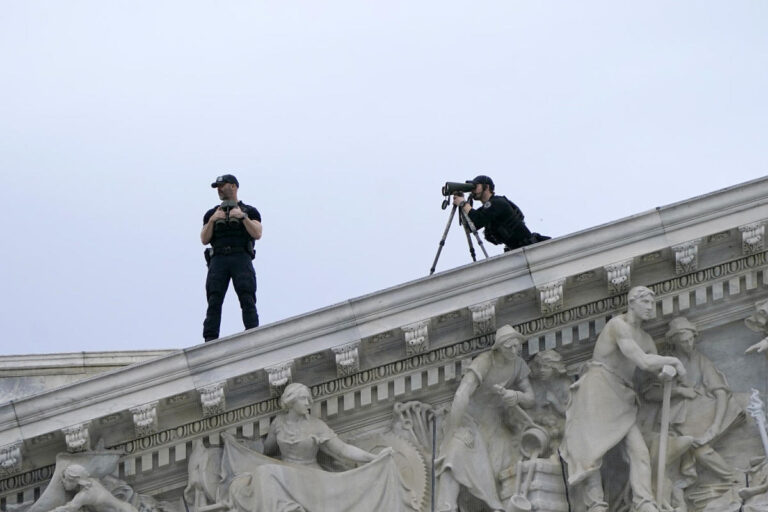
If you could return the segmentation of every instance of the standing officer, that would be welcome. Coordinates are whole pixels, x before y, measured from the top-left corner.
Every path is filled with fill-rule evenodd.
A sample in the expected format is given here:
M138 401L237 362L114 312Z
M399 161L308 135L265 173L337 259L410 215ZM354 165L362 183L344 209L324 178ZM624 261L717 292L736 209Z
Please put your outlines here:
M206 291L208 306L203 328L203 334L205 342L218 339L221 319L221 307L231 278L241 306L243 322L246 330L259 326L259 321L256 306L256 275L251 261L255 258L254 241L260 239L262 235L261 216L257 209L238 200L239 183L235 176L228 173L217 178L210 186L217 189L221 204L210 209L204 214L201 240L204 245L211 244L205 251L208 268L206 283Z
M494 191L495 187L492 179L484 175L480 175L467 183L472 184L476 187L471 193L471 198L483 202L482 207L474 210L470 203L463 200L463 194L457 193L452 201L467 214L477 229L485 228L484 235L489 242L496 245L505 244L505 252L542 241L550 239L550 237L530 232L524 222L524 215L518 207L504 196L496 195Z

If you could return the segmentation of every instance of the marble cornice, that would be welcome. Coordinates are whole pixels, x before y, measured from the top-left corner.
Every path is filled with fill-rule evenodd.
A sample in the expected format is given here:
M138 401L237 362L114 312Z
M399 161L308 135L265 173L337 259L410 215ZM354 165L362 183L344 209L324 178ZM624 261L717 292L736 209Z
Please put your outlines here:
M655 292L657 301L661 301L665 297L709 283L719 280L730 279L741 275L748 271L761 269L766 265L768 253L762 252L727 261L686 274L676 276L654 283L644 283ZM602 314L626 308L626 293L622 294L603 297L597 300L576 305L550 315L543 315L525 322L518 323L513 326L525 336L532 336L539 335L546 331L593 318Z
M443 365L457 359L470 358L490 347L493 340L493 335L482 335L456 343L358 372L352 375L340 377L309 386L312 392L313 399L318 406L329 398L342 396L381 383L388 383L399 377L404 377L415 372L420 372ZM202 418L140 438L109 447L131 454L154 449L166 444L174 444L193 439L201 434L221 430L235 428L249 422L253 422L265 417L272 417L280 411L278 399L273 397L237 408L206 418Z
M70 426L207 386L267 367L364 339L487 301L530 290L536 286L668 248L673 245L768 219L768 182L768 178L757 180L529 247L341 303L324 309L272 324L211 343L203 344L33 396L0 405L0 447L43 435ZM566 299L565 310L572 306Z
M175 352L171 350L144 350L140 351L86 352L51 354L36 354L0 356L0 378L17 377L31 377L53 375L70 375L75 374L90 375L120 368L166 355Z

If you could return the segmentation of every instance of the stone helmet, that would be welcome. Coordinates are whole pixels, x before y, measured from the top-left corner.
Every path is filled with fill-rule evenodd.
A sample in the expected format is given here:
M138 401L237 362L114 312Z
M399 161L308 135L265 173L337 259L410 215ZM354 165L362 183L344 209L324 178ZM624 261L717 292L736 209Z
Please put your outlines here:
M699 332L695 325L689 321L686 317L676 317L670 321L668 330L665 335L666 339L671 342L676 334L686 331L692 332L695 338L698 338Z
M499 328L496 332L495 340L492 349L498 349L502 343L510 339L514 338L518 338L521 343L521 345L524 340L524 336L511 326L507 324Z

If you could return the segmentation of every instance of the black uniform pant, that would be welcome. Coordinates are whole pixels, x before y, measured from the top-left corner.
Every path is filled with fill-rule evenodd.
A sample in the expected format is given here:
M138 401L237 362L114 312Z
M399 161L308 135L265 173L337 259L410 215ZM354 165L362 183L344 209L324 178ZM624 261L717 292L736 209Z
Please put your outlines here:
M221 320L221 313L223 301L231 278L241 306L243 323L246 329L257 327L259 322L256 306L256 277L250 256L244 252L228 254L215 254L210 261L206 282L206 291L208 306L205 320L203 326L203 335L206 342L218 338Z

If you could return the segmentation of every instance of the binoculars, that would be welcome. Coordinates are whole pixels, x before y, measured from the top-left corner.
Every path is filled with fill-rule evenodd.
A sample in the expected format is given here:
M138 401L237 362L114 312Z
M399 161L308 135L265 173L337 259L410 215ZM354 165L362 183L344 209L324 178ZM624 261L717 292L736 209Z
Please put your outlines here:
M227 217L223 220L217 220L214 225L222 226L227 224L233 227L238 225L242 220L234 218L230 219L229 214L232 209L238 206L237 202L233 200L224 200L221 204L221 209L225 211Z
M446 182L442 189L442 194L445 198L442 203L441 207L444 211L450 203L449 198L452 195L456 193L472 192L475 188L475 184L469 181L463 183L459 182Z
M459 182L446 182L442 189L442 196L449 196L455 193L472 192L475 188L475 184L469 181L463 183Z

